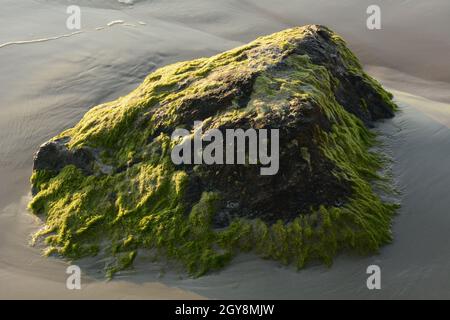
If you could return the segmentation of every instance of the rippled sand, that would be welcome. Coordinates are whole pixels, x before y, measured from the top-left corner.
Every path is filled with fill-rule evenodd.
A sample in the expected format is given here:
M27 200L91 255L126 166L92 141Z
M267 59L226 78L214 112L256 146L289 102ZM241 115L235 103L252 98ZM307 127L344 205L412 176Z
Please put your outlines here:
M0 12L0 30L9 30L0 34L0 246L0 298L222 298L450 298L450 241L447 236L450 225L448 189L450 185L450 106L448 53L450 48L449 27L450 4L446 0L425 1L382 1L383 27L382 31L368 31L365 27L365 10L371 1L344 0L339 2L303 0L276 2L265 0L238 0L210 1L206 0L136 1L132 6L114 1L78 1L82 7L82 31L75 34L65 28L67 1L3 0ZM394 159L392 170L402 195L402 207L394 225L395 241L378 255L367 258L340 256L332 268L312 267L300 272L244 254L225 270L197 279L192 279L169 270L161 273L161 266L142 261L131 271L108 283L101 278L94 261L83 261L83 290L72 292L65 288L65 261L41 258L38 249L28 246L29 235L40 223L26 211L33 153L42 142L76 123L90 107L125 94L134 87L153 69L171 62L209 55L231 48L264 34L305 23L323 23L342 34L367 66L367 70L392 89L401 108L397 117L379 125L388 151ZM371 292L366 289L366 267L373 263L381 265L383 291Z

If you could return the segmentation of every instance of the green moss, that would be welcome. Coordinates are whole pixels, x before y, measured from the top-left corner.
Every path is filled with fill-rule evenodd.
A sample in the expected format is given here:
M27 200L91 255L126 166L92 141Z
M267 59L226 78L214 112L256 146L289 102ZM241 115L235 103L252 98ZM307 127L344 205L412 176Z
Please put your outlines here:
M253 251L265 258L273 259L302 268L309 262L318 260L330 266L333 258L339 251L350 249L363 254L377 251L379 247L391 240L390 225L396 206L382 202L372 188L373 183L382 179L377 173L383 163L382 158L369 150L376 142L375 137L359 120L336 101L332 88L338 82L325 67L313 64L309 56L292 54L297 41L305 36L305 28L294 28L266 37L261 38L250 44L213 57L178 63L159 69L147 77L141 86L126 96L92 109L77 125L57 137L69 137L68 147L72 149L88 146L100 150L102 163L126 168L107 175L98 172L88 177L74 166L67 166L61 172L35 171L31 179L37 194L30 203L30 209L44 218L46 227L35 234L34 240L44 240L46 254L56 254L73 259L97 254L100 250L114 259L106 267L107 275L111 276L118 271L131 267L139 249L146 249L158 256L178 261L192 275L199 276L209 271L223 268L239 251ZM269 114L289 117L286 100L296 98L318 106L332 125L331 131L317 127L315 138L321 154L337 166L335 175L352 188L352 196L346 203L339 206L321 206L306 212L299 212L296 219L288 223L282 221L269 225L260 220L236 219L224 230L214 230L211 222L222 196L215 192L205 192L194 206L185 202L185 193L190 174L175 167L170 158L171 143L169 135L160 129L178 124L178 111L182 102L201 96L213 90L221 90L225 78L239 79L257 74L250 100L245 108L222 111L204 121L214 127L254 113L257 120ZM346 47L342 39L333 34L333 38L348 69L362 77L386 103L395 109L390 96L380 85L363 72L357 59ZM304 147L299 150L302 159L312 168L310 150ZM284 68L272 68L283 59Z
M117 255L117 259L111 264L106 267L106 276L111 279L114 275L114 274L122 270L130 268L132 266L135 259L137 255L137 251L133 251L129 252L121 253Z
M34 188L36 192L36 193L40 191L42 187L44 187L47 182L53 177L57 174L56 173L52 171L48 170L40 170L38 171L33 171L33 173L30 179L30 182Z
M300 150L301 156L303 160L307 163L310 171L312 171L311 162L311 157L307 147L301 147Z

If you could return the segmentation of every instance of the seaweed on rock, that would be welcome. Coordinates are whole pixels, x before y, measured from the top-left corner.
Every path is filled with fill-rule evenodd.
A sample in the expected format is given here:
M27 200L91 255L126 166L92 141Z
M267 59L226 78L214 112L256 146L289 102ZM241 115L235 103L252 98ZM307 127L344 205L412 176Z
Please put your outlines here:
M338 252L347 249L363 254L375 252L392 239L390 225L397 206L383 201L374 191L373 183L382 180L377 172L384 166L381 156L371 151L377 139L368 128L372 121L393 116L396 108L389 93L365 73L357 59L347 48L343 40L326 27L312 25L286 30L257 40L247 45L212 57L177 63L159 69L148 76L140 86L128 95L91 109L77 125L44 144L36 155L32 183L34 196L29 207L45 221L45 227L33 236L46 242L45 254L57 254L72 259L104 253L114 260L106 266L108 276L132 265L139 249L149 249L159 257L163 256L181 263L190 274L197 276L224 266L240 251L252 251L262 256L302 268L310 261L321 261L329 266ZM191 130L195 120L202 121L207 128L280 128L280 170L276 176L260 176L257 166L219 165L174 166L170 157L172 146L170 135L176 127Z

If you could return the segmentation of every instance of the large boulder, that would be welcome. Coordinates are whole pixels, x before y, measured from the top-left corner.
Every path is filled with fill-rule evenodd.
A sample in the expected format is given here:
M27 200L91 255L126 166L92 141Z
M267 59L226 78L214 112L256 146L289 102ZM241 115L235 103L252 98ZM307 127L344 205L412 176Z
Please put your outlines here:
M41 147L36 156L32 182L35 196L29 206L36 214L42 214L47 226L36 235L36 239L46 239L47 252L75 258L103 253L111 258L106 268L110 274L131 265L138 249L146 249L181 262L191 274L199 274L223 266L236 252L251 250L263 256L302 267L309 261L318 260L330 264L334 255L343 248L362 252L373 252L391 240L390 225L396 206L381 201L372 185L381 182L377 173L383 164L382 157L370 151L376 136L367 129L377 120L393 116L396 108L389 93L363 71L361 65L339 36L323 26L310 25L280 32L257 40L247 45L215 56L169 65L150 74L138 88L126 96L94 108L75 126ZM260 175L262 165L174 164L170 156L176 142L170 140L174 130L180 128L195 132L194 121L201 121L203 131L211 129L279 129L279 170L274 175Z

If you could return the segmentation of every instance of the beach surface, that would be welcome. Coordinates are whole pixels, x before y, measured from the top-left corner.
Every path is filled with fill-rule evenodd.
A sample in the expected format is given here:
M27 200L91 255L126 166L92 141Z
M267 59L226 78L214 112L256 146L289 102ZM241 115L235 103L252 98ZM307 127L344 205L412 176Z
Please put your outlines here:
M382 12L382 29L370 31L366 27L366 9L372 1L345 0L341 2L297 0L275 2L266 0L182 1L137 1L130 5L118 1L4 0L0 12L0 198L0 298L111 298L176 299L255 298L305 299L314 298L450 298L450 222L448 189L450 184L450 66L447 59L450 48L450 2L442 0L379 1ZM402 207L394 222L394 242L371 257L338 256L332 268L313 266L300 271L249 255L240 255L227 269L195 279L142 259L133 270L121 274L112 281L105 281L95 261L82 261L82 290L66 290L67 261L41 257L39 249L29 246L30 234L42 226L40 222L26 210L33 154L42 143L78 122L86 111L97 104L114 99L131 91L154 69L172 62L206 56L232 48L252 40L258 36L309 23L325 24L340 34L348 41L349 46L361 59L367 70L393 92L401 110L394 119L377 124L386 152L393 160L391 171L400 194ZM66 28L67 5L77 3L82 7L82 29L76 33ZM382 273L382 291L369 291L366 286L366 268L372 264L380 265Z

